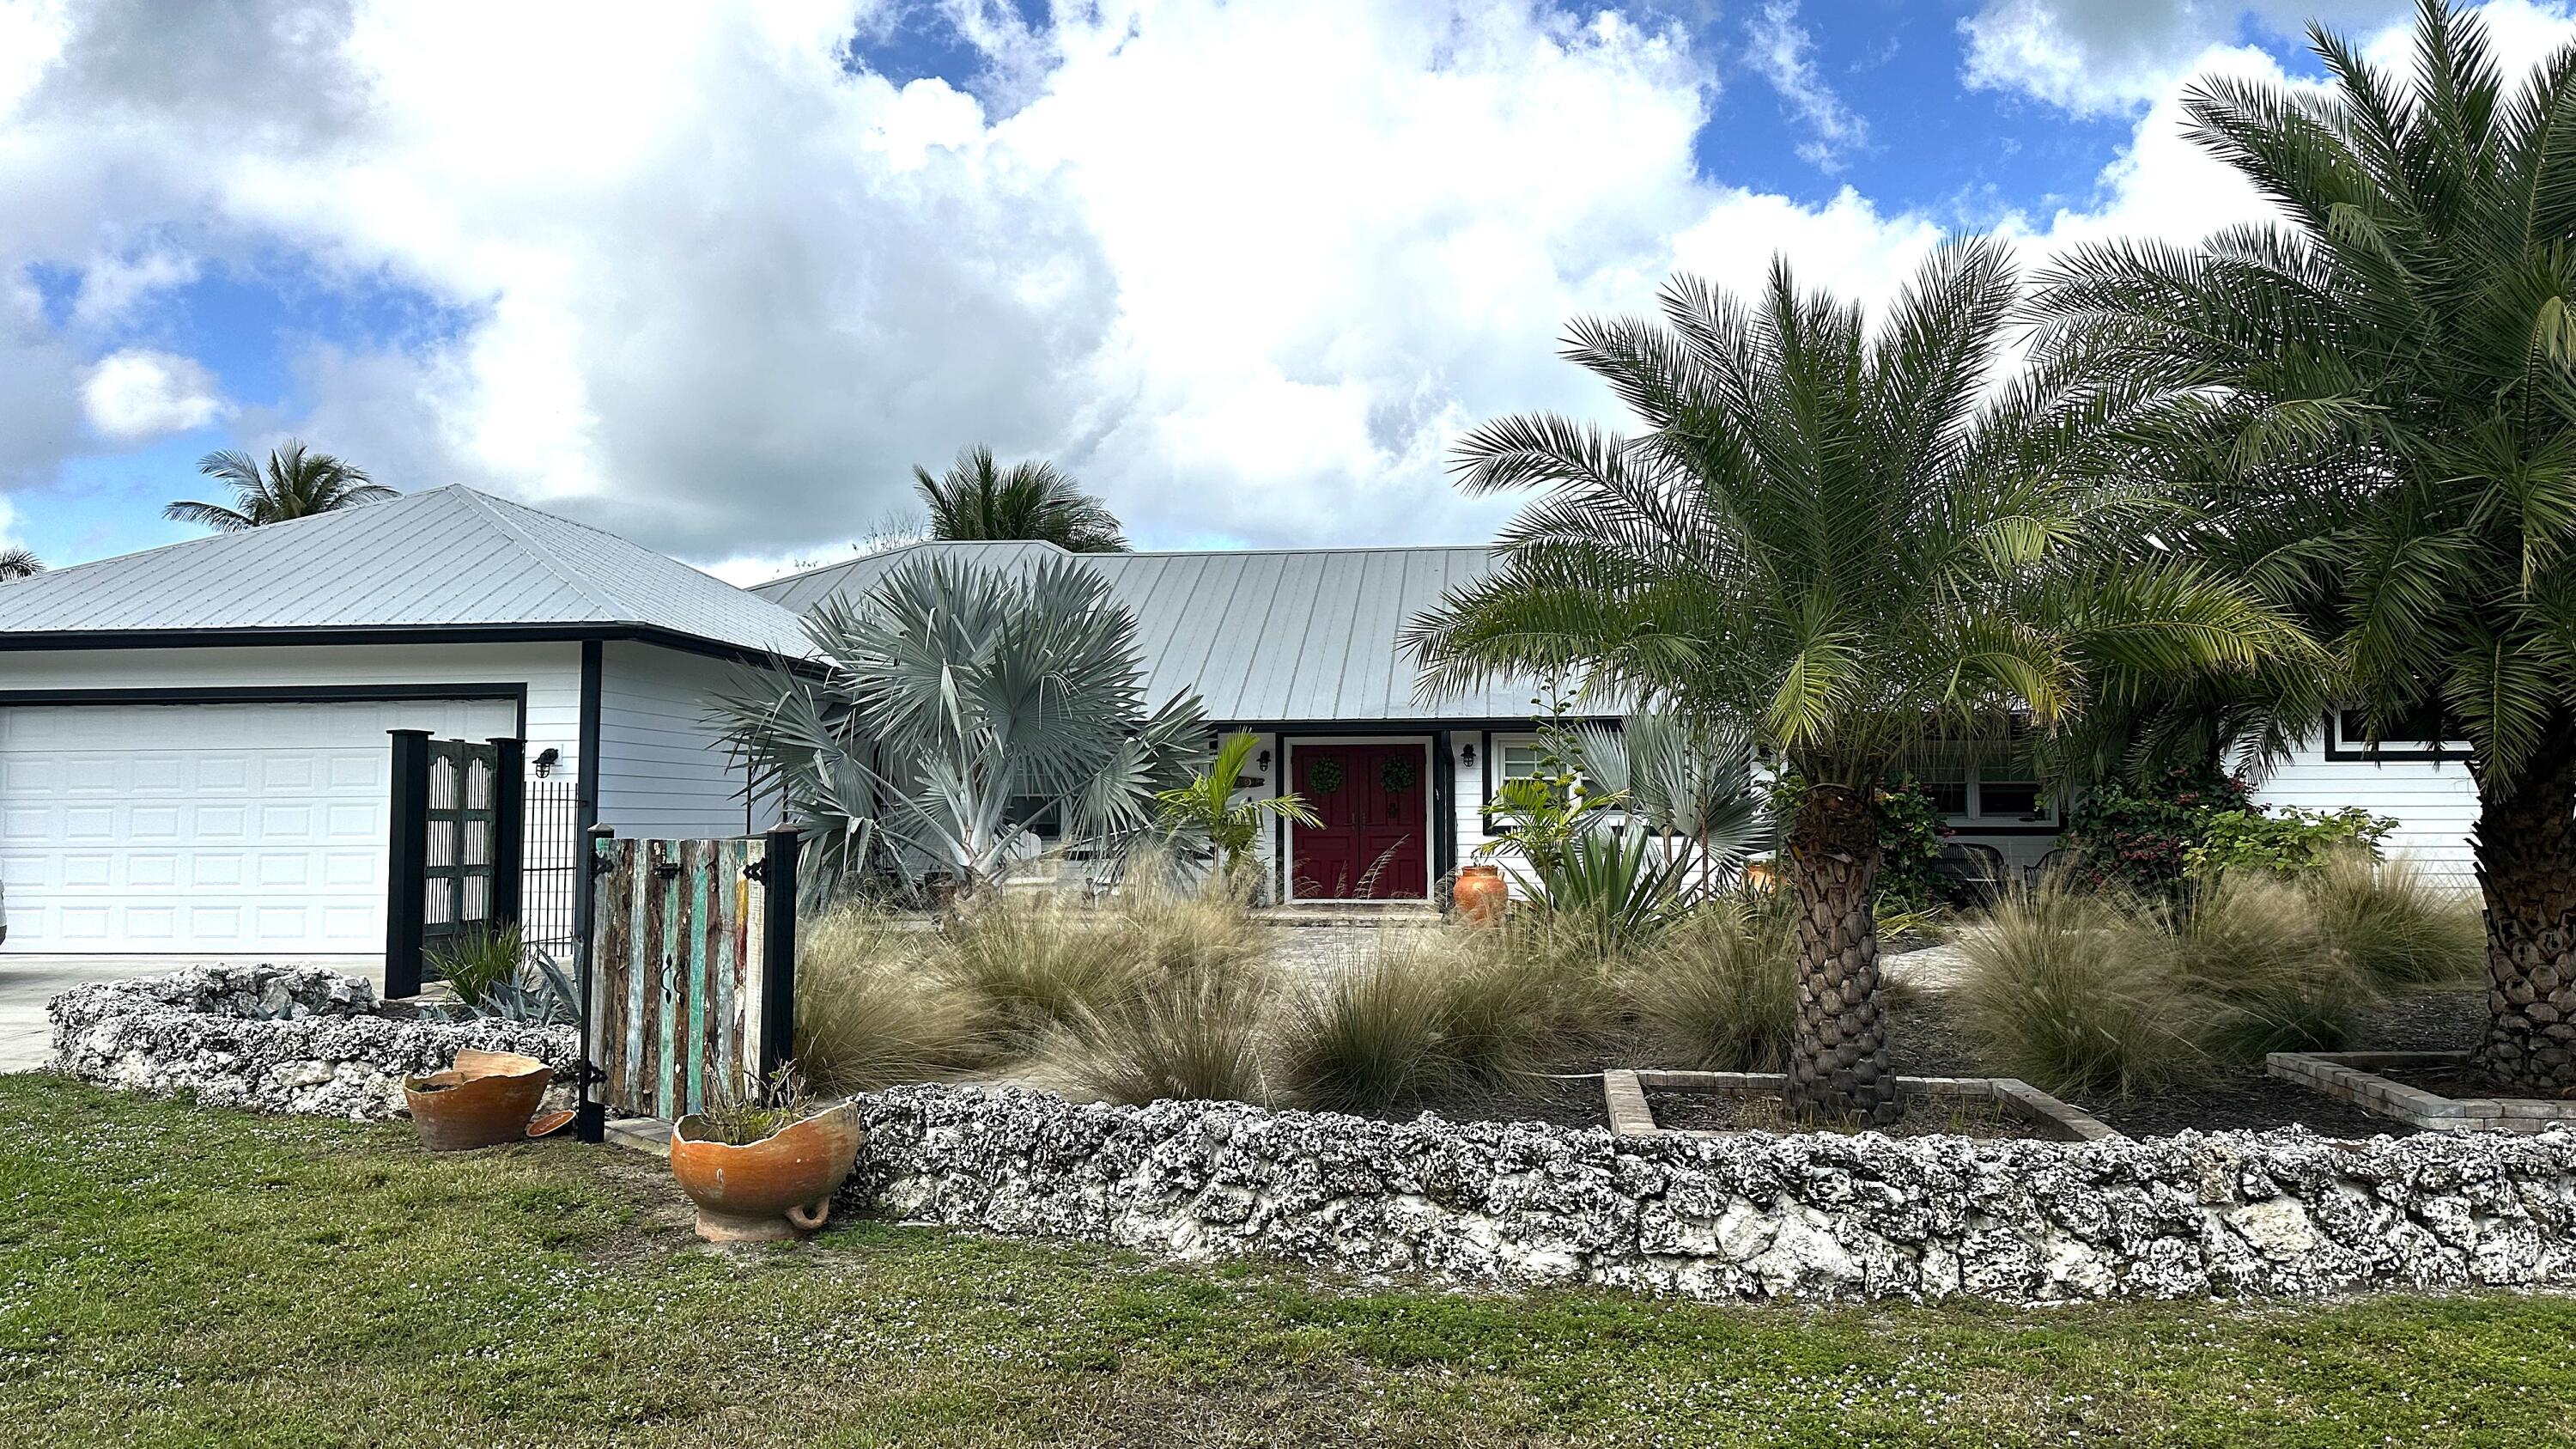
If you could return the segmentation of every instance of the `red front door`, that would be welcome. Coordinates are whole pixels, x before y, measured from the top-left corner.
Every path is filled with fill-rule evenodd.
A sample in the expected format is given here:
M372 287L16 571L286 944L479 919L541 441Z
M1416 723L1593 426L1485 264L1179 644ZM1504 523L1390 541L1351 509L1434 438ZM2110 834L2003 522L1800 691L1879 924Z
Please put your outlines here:
M1293 899L1422 898L1428 896L1429 810L1428 750L1418 744L1311 745L1293 745L1293 787L1323 823L1290 826Z

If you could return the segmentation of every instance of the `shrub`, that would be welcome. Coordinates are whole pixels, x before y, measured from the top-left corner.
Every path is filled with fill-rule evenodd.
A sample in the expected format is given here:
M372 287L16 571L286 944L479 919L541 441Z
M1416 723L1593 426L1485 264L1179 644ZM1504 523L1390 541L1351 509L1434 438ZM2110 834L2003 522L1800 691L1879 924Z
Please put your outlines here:
M2186 852L2186 867L2193 876L2208 877L2232 871L2261 870L2284 874L2315 871L2337 857L2358 852L2376 858L2378 844L2394 828L2397 822L2356 807L2330 812L2312 812L2284 806L2277 816L2255 807L2213 814L2205 823L2200 842Z
M2072 858L2066 869L2072 880L2091 888L2118 887L2145 898L2178 901L2189 879L2189 853L2201 844L2213 816L2252 809L2247 784L2211 766L2174 767L2146 782L2107 780L2084 794L2070 814L2062 844Z
M1450 1052L1457 1042L1460 975L1453 954L1429 942L1386 940L1364 964L1330 974L1293 995L1280 1027L1281 1078L1303 1103L1317 1108L1366 1111L1428 1099L1458 1086L1465 1074Z
M1035 1060L1040 1075L1108 1101L1139 1104L1168 1099L1223 1099L1260 1103L1269 1099L1262 1057L1272 983L1261 970L1186 971L1141 982L1127 994L1101 1003L1078 1005L1041 1036Z
M2324 936L2312 896L2298 885L2258 872L2239 872L2208 883L2175 934L2176 965L2180 982L2207 1002L2197 1030L2205 1046L2222 1059L2252 1063L2271 1051L2336 1050L2349 1043L2361 1015L2380 1001L2370 980Z
M2474 894L2428 881L2404 856L2377 863L2354 851L2335 857L2306 882L2325 937L2369 979L2385 988L2480 981L2486 971L2484 926Z
M1528 881L1535 908L1557 919L1556 926L1580 932L1605 957L1636 949L1655 937L1680 914L1680 894L1693 864L1639 824L1620 827L1597 826L1575 833L1552 863L1535 867Z
M1689 1070L1771 1071L1784 1069L1795 1018L1797 981L1791 916L1783 892L1753 901L1720 900L1703 907L1658 939L1652 951L1629 963L1621 981L1622 994L1640 1029L1641 1045L1658 1065Z
M2124 1094L2178 1085L2201 1075L2208 1059L2193 1035L2195 1008L2205 1004L2178 979L2172 935L2143 907L2118 893L2083 894L2053 883L2013 895L1995 905L1979 928L1961 933L1958 945L1970 966L1957 996L1966 1029L1991 1067L2054 1092Z
M517 977L526 954L521 933L515 926L494 930L467 930L426 952L426 976L445 980L463 1002L477 1007L494 992Z
M932 973L920 958L927 933L907 931L881 915L845 905L800 923L796 988L796 1060L817 1089L845 1093L940 1077L988 1060L994 1047L983 1004L973 994Z

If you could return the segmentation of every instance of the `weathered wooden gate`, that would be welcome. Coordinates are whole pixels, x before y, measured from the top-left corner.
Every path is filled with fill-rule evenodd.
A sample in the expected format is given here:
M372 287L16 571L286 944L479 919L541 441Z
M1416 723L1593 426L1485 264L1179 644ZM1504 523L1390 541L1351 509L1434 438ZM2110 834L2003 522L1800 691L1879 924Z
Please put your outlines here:
M594 830L592 915L584 973L584 1027L593 1087L584 1100L612 1115L674 1119L765 1079L789 1058L793 1029L797 836L793 830L735 839L618 839L604 827Z

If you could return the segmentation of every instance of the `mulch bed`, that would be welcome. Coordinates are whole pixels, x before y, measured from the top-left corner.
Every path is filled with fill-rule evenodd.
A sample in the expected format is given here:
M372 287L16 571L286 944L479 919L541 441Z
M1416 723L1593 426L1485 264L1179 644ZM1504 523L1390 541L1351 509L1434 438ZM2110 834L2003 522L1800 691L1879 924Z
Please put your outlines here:
M1858 1131L1858 1127L1799 1123L1784 1114L1779 1096L1766 1093L1731 1091L1649 1091L1646 1096L1657 1126L1667 1130L1738 1132ZM1940 1097L1918 1092L1908 1097L1898 1122L1884 1131L1895 1137L1943 1135L1991 1139L2026 1138L2056 1140L2056 1134L1989 1101Z
M2439 1096L2455 1099L2498 1099L2576 1101L2576 1089L2536 1093L2527 1089L2499 1087L2463 1066L2408 1068L2371 1068L2379 1075Z

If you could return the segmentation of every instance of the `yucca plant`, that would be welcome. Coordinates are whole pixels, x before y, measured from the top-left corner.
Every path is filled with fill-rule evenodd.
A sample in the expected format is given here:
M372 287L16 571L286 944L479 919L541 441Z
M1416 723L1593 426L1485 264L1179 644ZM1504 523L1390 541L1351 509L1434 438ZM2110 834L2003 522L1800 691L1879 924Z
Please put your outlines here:
M1799 909L1800 1011L1788 1076L1795 1110L1891 1122L1899 1108L1881 1020L1874 899L1882 848L1873 791L1894 767L1940 743L2005 740L2017 719L2046 735L2102 700L2142 695L2174 675L2242 669L2299 643L2293 628L2234 586L2167 557L2146 540L2170 510L2118 467L2129 395L2076 362L2039 367L1997 386L1991 378L2015 300L2016 273L2000 243L1965 239L1937 250L1874 329L1856 305L1800 289L1784 261L1750 300L1686 277L1665 287L1661 319L1577 320L1568 355L1605 379L1644 425L1629 437L1555 415L1505 418L1475 429L1461 446L1460 483L1472 492L1542 491L1500 538L1498 567L1410 625L1428 693L1528 678L1577 678L1596 693L1741 723L1807 783L1782 852Z
M2374 733L2466 740L2479 798L2476 839L2494 1009L2475 1061L2497 1083L2530 1095L2576 1088L2576 774L2576 234L2576 47L2563 48L2509 86L2481 20L2444 0L2419 0L2412 76L2389 75L2321 26L2310 37L2331 82L2317 89L2213 77L2186 93L2192 140L2249 179L2278 209L2274 224L2226 230L2198 248L2112 242L2077 251L2050 273L2038 307L2050 352L2109 360L2138 388L2161 390L2159 466L2204 493L2206 524L2171 535L2174 545L2236 571L2307 618L2333 651L2325 686L2364 712ZM2292 722L2308 733L2319 716L2301 702Z
M1536 907L1584 931L1605 958L1631 951L1646 943L1680 915L1693 862L1664 850L1661 841L1640 822L1597 827L1574 836L1553 866L1531 872L1527 878Z

